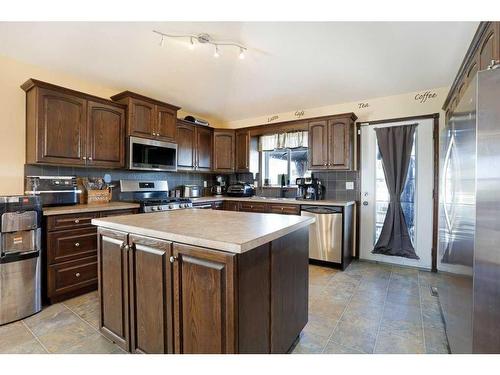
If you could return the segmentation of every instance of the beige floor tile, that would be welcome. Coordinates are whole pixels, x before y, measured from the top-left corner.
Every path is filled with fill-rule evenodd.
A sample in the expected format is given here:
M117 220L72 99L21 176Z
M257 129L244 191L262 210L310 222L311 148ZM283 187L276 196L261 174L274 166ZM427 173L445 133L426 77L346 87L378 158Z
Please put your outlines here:
M300 335L299 340L296 345L292 352L294 354L321 354L329 338L321 336L308 333L303 331Z
M348 348L336 342L332 341L330 341L326 346L323 352L323 354L365 354L357 350L350 348Z
M72 354L119 354L123 352L119 347L110 341L105 338L99 333L95 332L89 336L79 340L74 344L60 349L59 353Z
M407 337L403 337L399 336L393 332L387 330L381 329L377 339L376 345L374 351L375 354L418 354L425 353L423 339L410 339Z
M65 305L80 317L89 323L95 328L98 328L99 314L99 303L98 296L97 292L93 292L69 300L64 302Z
M354 321L340 321L333 334L331 340L346 347L347 347L366 353L372 353L375 343L378 327L378 322L364 319L358 319Z
M29 331L22 323L23 322L18 321L18 322L11 323L1 326L0 327L0 353L12 353L14 349L30 344L35 338Z
M41 335L37 335L39 339L50 353L62 353L68 348L77 344L82 340L92 336L97 332L86 323L75 316L76 321L74 323L62 325L53 331L47 332Z
M24 322L33 332L37 337L48 333L52 333L59 330L66 325L72 324L79 321L78 317L61 304L55 304L44 308L40 313L39 313L24 320Z

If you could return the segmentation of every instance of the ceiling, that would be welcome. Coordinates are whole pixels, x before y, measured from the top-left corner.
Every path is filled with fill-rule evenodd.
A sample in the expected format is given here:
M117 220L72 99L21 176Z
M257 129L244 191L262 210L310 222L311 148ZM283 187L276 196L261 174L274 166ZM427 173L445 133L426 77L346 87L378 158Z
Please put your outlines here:
M478 22L232 22L180 22L76 23L64 22L14 23L0 22L0 54L33 64L57 70L113 87L121 87L160 99L182 107L186 110L224 122L305 108L311 108L450 85L477 28ZM221 46L219 58L213 58L214 48L207 45L197 45L193 51L189 49L187 40L166 40L163 48L159 46L160 37L151 31L155 29L167 33L208 33L214 38L242 43L249 48L244 60L238 59L239 49Z

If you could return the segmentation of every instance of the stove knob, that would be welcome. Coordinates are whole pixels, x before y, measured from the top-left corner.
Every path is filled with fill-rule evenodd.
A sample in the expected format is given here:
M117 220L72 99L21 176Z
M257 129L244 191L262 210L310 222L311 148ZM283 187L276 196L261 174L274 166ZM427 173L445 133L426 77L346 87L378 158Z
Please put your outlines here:
M158 211L162 211L163 209L162 205L161 207L160 205L158 208Z
M151 209L152 211L156 211L159 209L156 207L152 207Z
M173 204L169 204L168 207L170 209L174 209L174 205Z

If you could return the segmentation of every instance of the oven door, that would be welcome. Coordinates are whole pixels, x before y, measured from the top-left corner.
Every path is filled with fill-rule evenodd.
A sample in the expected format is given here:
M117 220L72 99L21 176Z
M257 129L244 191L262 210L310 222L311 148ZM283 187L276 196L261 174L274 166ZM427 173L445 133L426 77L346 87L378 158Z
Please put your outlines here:
M177 144L135 137L129 137L128 158L128 168L132 170L168 171L177 171Z

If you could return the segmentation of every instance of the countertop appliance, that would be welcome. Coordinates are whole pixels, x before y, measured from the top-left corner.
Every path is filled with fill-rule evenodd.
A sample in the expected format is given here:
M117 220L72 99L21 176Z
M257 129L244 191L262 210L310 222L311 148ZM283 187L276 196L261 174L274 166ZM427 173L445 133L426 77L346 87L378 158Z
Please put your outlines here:
M197 198L202 196L202 190L200 186L196 185L183 185L182 190L182 197L185 198Z
M500 68L478 72L451 114L441 135L441 169L438 270L454 273L457 277L444 278L437 287L438 294L444 317L446 331L452 353L500 353L500 249L497 245L500 241L500 200L499 196L500 182L497 165L500 157Z
M169 197L168 182L165 180L147 181L135 180L120 180L120 200L138 202L140 205L141 212L147 213L152 212L165 211L188 208L192 207L191 199L175 197Z
M227 180L227 176L221 175L217 175L216 178L216 183L212 188L212 193L216 195L217 196L221 196L226 193L227 185L228 185Z
M301 200L320 200L324 198L324 188L321 182L318 178L310 177L296 179L297 191L296 199Z
M0 325L15 321L41 311L41 225L42 213L40 196L0 196Z
M42 206L57 206L79 204L81 191L77 185L77 180L76 176L27 176L25 180L25 195L35 195L40 197Z
M177 144L173 143L130 136L128 139L128 168L132 170L168 171L177 171Z
M255 189L253 185L245 182L239 181L238 183L234 184L228 186L227 193L228 196L241 197L247 197L255 195Z
M301 207L301 216L307 216L316 218L315 223L310 226L309 247L309 257L312 259L339 263L341 262L342 242L342 210L340 207L324 206L313 206L305 205Z

